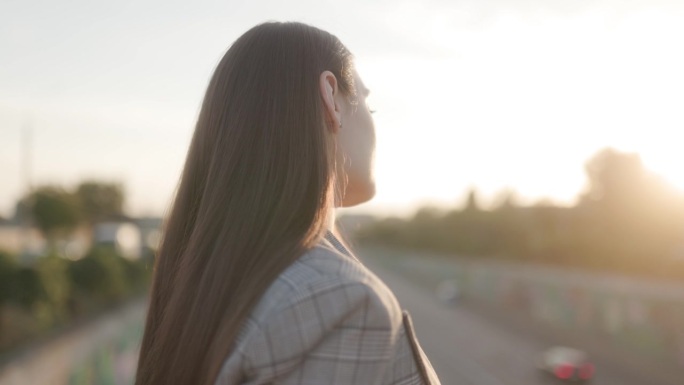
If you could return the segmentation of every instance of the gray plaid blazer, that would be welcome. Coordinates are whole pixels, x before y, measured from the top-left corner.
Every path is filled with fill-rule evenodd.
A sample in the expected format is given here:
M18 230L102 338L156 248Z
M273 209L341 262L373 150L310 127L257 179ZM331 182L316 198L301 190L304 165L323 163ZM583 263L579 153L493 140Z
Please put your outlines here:
M339 242L332 234L328 233L319 245L305 254L283 272L268 289L247 320L236 340L236 347L226 359L214 385L250 384L278 384L321 385L325 384L440 385L439 380L416 338L409 314L403 311L390 289Z

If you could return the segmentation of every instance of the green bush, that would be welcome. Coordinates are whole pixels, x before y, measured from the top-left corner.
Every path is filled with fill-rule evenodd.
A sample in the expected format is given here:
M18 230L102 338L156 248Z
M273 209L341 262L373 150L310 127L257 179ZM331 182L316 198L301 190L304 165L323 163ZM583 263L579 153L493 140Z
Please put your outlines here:
M132 261L127 259L121 259L126 280L128 283L129 289L134 292L138 292L145 289L148 285L151 277L151 267L147 267L152 264L147 262L147 258L144 257L139 260Z
M69 317L70 313L69 305L72 298L72 282L71 282L68 269L71 262L58 256L53 254L42 258L37 261L35 268L45 291L45 296L44 300L49 319L54 322L59 322L65 320Z
M46 295L45 289L37 272L33 268L25 267L21 267L14 273L14 278L11 282L10 291L10 301L14 302L28 309L29 309L40 300L44 299Z
M12 289L14 275L17 268L15 261L10 254L0 250L0 307L6 303L10 300L10 293Z
M10 303L16 304L28 309L32 307L36 302L45 297L45 289L37 272L33 268L19 266L13 257L4 252L0 252L0 305Z
M116 303L123 299L128 293L132 291L126 280L126 271L125 260L116 253L113 248L105 247L96 247L89 252L85 257L77 261L71 263L69 267L69 274L76 290L103 303Z
M50 255L40 258L31 266L21 266L14 257L8 253L0 251L0 354L12 348L76 317L88 315L141 293L147 288L151 275L151 257L133 261L122 258L112 247L95 247L85 257L77 261L71 261L55 255Z
M0 252L0 353L33 336L38 334L51 324L44 321L40 305L47 295L40 277L35 270L28 267L22 267L17 263L15 258L5 252Z

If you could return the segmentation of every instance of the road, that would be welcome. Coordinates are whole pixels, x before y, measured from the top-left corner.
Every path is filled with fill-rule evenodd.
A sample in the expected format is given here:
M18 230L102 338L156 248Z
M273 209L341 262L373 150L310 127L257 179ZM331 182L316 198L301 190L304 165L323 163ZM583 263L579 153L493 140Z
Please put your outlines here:
M439 302L432 293L385 268L371 257L365 256L360 251L359 255L367 266L377 274L394 292L403 308L410 312L415 325L416 333L423 348L444 385L529 385L554 383L550 379L535 370L535 362L538 356L554 342L535 333L507 323L501 318L468 305L456 306L446 306ZM593 357L597 372L593 385L670 385L672 382L662 382L622 365L611 360L604 362Z

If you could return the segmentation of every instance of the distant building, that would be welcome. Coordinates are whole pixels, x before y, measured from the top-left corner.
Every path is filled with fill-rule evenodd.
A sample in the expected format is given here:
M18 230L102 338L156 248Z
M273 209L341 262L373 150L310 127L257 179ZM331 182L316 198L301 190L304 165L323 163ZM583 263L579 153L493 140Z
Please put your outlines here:
M124 220L104 222L94 225L92 240L93 245L108 245L113 247L124 257L130 259L137 259L144 255L157 250L161 237L162 218L156 217L144 217L140 218L128 218Z
M46 247L46 243L42 235L38 229L34 228L25 228L10 221L6 221L0 224L0 249L16 255L27 254L33 256L39 255L44 253Z
M124 257L128 259L139 259L142 253L142 244L141 233L138 227L133 222L104 222L96 224L93 228L93 235L92 240L93 246L111 246Z

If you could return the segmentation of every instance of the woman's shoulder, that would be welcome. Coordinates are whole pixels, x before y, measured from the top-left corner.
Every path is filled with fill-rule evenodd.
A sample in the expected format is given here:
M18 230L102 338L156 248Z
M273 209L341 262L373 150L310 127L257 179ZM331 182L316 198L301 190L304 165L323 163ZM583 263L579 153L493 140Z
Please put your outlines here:
M283 314L302 314L302 311L315 311L321 322L336 322L352 313L363 313L367 327L388 327L392 328L401 323L401 309L394 294L373 272L352 256L343 254L325 242L311 249L284 270L267 290L249 317L253 325L261 328Z
M384 283L359 261L328 246L323 243L304 254L279 275L263 296L248 319L247 324L238 341L238 355L233 355L228 362L223 375L227 376L238 367L247 377L259 379L255 383L265 383L294 370L316 348L324 349L320 354L325 355L325 362L330 362L328 349L354 356L359 354L356 349L347 353L348 343L364 335L364 340L372 341L376 350L372 349L363 354L379 355L387 359L400 335L402 326L402 311L394 295ZM377 351L381 345L387 350Z

